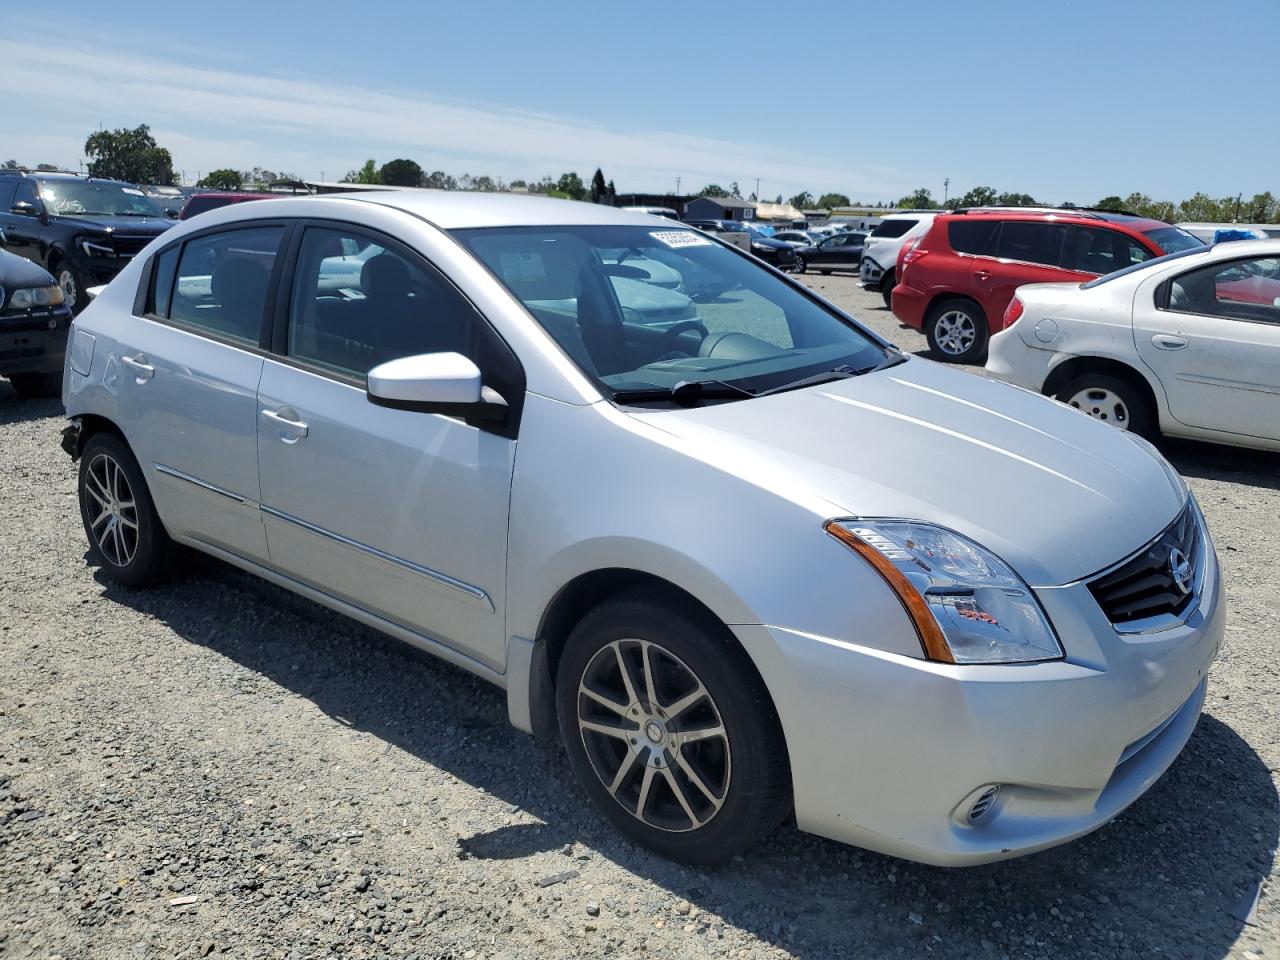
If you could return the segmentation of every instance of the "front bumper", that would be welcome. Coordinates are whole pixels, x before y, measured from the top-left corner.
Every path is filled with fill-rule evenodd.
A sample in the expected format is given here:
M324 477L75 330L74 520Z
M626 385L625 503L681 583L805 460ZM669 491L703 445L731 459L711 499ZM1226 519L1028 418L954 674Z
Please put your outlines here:
M42 308L16 313L0 314L0 375L19 373L44 373L62 370L71 317L70 310Z
M937 865L971 865L1015 857L1061 844L1103 826L1141 796L1171 764L1192 734L1204 701L1207 671L1223 637L1225 612L1220 595L1216 556L1211 556L1198 607L1184 625L1156 634L1121 637L1106 619L1083 582L1037 591L1068 652L1066 660L1022 665L962 666L934 663L774 627L734 627L769 683L788 742L799 828L890 855ZM987 785L1000 785L999 797L991 811L974 823L966 819L972 799Z
M886 272L876 260L864 254L859 265L859 282L863 288L872 291L879 291Z

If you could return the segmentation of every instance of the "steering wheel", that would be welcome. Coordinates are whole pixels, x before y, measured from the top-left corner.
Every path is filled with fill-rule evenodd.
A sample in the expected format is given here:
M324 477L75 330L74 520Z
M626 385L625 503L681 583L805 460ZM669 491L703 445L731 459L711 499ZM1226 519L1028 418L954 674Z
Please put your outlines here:
M700 320L685 320L676 323L663 333L662 347L670 351L679 351L680 345L677 339L683 334L690 331L700 332L702 341L709 337L709 331Z

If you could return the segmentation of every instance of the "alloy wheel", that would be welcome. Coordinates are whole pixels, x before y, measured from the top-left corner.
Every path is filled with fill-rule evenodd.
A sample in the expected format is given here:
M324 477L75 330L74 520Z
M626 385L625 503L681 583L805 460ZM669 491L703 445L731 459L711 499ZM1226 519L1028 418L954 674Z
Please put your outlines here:
M594 653L579 681L577 719L580 734L591 768L613 798L632 816L647 825L667 832L685 832L704 827L721 809L728 794L731 772L731 750L721 714L705 685L684 662L656 642L624 638L610 643Z
M65 304L74 311L78 297L78 290L75 275L70 269L64 267L58 272L57 282L63 293Z
M974 321L967 313L957 310L951 310L940 315L935 323L934 336L939 347L950 356L961 356L972 347L977 337L977 331Z
M1067 400L1068 404L1096 419L1104 421L1123 429L1129 429L1130 414L1125 401L1116 393L1103 387L1088 387L1078 391Z
M98 453L90 462L85 475L85 491L96 511L89 519L89 527L97 547L105 558L118 567L127 567L136 554L139 540L138 512L135 497L121 465L110 454Z

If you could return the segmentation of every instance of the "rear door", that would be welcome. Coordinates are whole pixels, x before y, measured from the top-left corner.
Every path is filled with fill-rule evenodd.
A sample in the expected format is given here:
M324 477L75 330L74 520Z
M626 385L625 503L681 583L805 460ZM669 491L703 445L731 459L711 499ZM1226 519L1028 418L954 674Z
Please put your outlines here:
M1141 286L1134 301L1134 333L1136 349L1163 385L1172 417L1187 426L1249 437L1280 440L1280 257L1264 256L1221 262L1177 275L1166 284Z
M996 241L996 256L977 258L971 268L975 294L986 314L992 331L1000 330L1002 317L1017 288L1024 284L1071 280L1072 274L1060 266L1068 229L1067 225L1053 222L1038 221L1006 220L1001 225Z
M128 439L144 470L161 517L170 533L257 561L267 558L266 541L258 511L259 491L256 448L257 390L263 367L266 309L276 282L287 224L251 221L192 235L158 253L151 261L141 320L129 329L130 342L121 344L105 378L117 393L122 422L129 426Z

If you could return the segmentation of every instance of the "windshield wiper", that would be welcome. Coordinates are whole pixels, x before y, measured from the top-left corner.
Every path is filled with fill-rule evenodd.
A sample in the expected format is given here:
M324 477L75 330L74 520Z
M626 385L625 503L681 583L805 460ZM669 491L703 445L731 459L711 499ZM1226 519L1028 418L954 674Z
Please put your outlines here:
M882 360L866 367L856 368L846 365L816 374L811 375L757 392L755 396L763 396L852 377L865 375L904 362L908 358L896 350L891 352Z
M655 400L668 400L683 405L692 405L702 400L721 399L738 399L758 396L756 392L720 380L701 380L697 381L682 381L669 388L654 387L615 391L610 397L614 402L627 403Z

